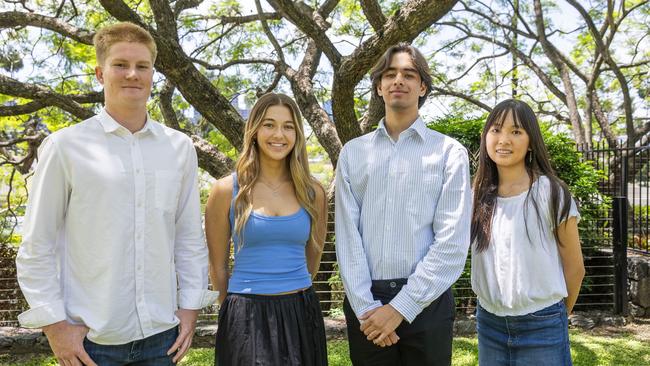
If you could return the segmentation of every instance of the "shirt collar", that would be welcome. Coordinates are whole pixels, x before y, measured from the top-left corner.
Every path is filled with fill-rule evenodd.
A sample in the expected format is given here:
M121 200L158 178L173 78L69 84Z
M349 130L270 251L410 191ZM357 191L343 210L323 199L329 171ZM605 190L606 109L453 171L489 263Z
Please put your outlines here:
M421 118L419 115L418 117L414 123L408 128L411 129L423 140L425 139L426 133L427 135L429 129Z
M105 133L114 133L117 131L122 130L128 132L126 128L120 124L107 112L105 108L102 109L98 116L99 121ZM151 118L147 113L147 120L145 124L141 130L136 133L151 133L154 135L158 135L159 131L155 122Z
M409 134L414 134L418 136L423 140L425 139L426 133L428 129L423 120L419 116L406 131L413 131ZM385 118L382 118L380 121L376 130L375 136L382 134L387 137L390 138L390 137L385 126Z

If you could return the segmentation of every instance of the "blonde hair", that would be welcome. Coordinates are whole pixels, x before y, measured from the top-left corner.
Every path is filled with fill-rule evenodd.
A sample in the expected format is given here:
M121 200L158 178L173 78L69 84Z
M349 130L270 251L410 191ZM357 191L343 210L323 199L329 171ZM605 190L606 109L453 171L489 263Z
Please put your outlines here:
M258 99L251 111L245 126L243 148L236 165L237 180L239 185L239 190L234 202L235 216L234 231L239 239L239 249L243 244L243 230L253 209L251 197L252 190L259 176L260 167L258 147L253 142L269 107L278 105L287 107L291 112L295 127L296 135L295 144L286 159L297 200L310 216L311 224L309 243L315 243L315 229L318 215L318 211L316 207L314 187L311 185L316 181L310 176L306 147L306 142L301 115L297 105L291 98L283 94L267 93Z
M133 23L127 22L121 22L107 26L99 30L93 37L93 42L95 47L96 57L98 65L102 65L106 58L109 50L111 46L119 42L132 42L144 44L150 51L153 63L157 55L157 47L153 38L149 32L143 28Z

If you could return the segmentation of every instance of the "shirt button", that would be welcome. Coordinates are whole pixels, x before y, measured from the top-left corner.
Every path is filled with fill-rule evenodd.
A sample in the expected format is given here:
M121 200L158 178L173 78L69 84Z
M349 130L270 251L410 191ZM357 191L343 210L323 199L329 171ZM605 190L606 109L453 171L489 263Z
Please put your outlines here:
M394 288L398 285L393 281L392 280L389 284L389 286L392 288Z

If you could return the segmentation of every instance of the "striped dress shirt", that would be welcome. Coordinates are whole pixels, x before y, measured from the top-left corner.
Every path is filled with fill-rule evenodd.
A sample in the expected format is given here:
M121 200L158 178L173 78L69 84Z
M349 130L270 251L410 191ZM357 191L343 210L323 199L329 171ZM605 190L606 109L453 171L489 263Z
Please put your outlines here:
M357 317L381 305L371 294L371 281L404 278L409 280L390 303L408 322L412 322L419 313L442 294L458 279L464 267L470 242L471 195L469 179L469 163L466 149L454 139L427 128L419 117L409 128L401 133L397 141L391 139L382 120L376 130L348 142L340 153L336 175L336 249L340 271L348 300Z

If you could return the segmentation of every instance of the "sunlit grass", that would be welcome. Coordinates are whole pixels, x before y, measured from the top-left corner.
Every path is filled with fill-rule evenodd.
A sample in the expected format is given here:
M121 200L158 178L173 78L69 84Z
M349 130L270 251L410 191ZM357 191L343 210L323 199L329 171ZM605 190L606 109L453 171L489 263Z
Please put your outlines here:
M577 330L570 331L572 357L574 366L627 366L650 365L650 343L635 339L632 335L627 334L608 336L591 335ZM453 347L453 358L452 365L457 366L470 366L477 365L478 359L477 341L475 337L455 337ZM349 357L347 341L343 340L328 341L328 357L330 366L352 366ZM23 357L19 359L24 361L16 361L16 355L0 355L0 365L25 366L53 366L58 365L53 357L35 355L29 358ZM208 366L214 364L214 349L192 349L180 364L182 366Z

